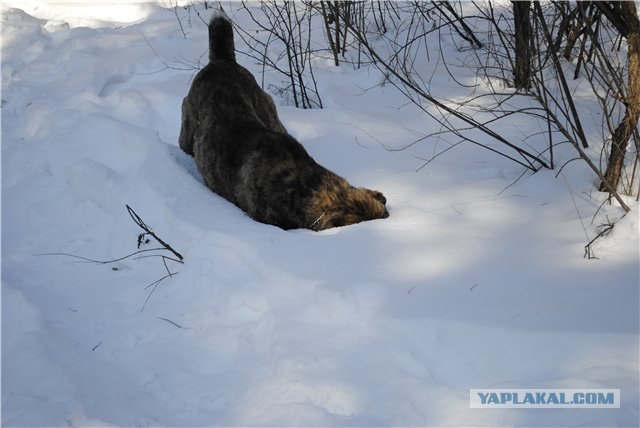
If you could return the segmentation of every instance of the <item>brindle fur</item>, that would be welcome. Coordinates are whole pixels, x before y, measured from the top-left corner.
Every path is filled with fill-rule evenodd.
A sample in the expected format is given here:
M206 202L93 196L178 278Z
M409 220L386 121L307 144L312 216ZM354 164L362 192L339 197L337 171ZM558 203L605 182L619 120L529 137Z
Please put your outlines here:
M179 141L181 149L193 156L207 186L245 211L255 220L288 229L303 228L318 230L353 224L363 221L388 217L385 197L379 192L351 186L348 182L315 162L299 142L289 135L280 121L272 98L260 88L251 73L235 61L232 24L222 11L213 15L209 26L210 62L196 76L189 92L182 103L182 124Z

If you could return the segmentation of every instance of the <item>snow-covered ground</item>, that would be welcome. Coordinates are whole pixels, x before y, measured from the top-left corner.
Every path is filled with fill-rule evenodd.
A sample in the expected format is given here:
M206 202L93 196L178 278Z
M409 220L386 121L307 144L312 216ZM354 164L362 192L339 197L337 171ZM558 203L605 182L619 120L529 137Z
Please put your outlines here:
M595 179L583 162L571 162L556 179L556 171L542 171L513 183L524 171L515 164L472 145L460 146L419 169L445 142L429 140L396 152L434 124L384 81L375 68L333 67L330 61L316 60L316 70L325 110L298 110L276 99L283 122L319 162L356 184L383 191L389 201L390 218L322 232L283 230L255 222L204 186L191 158L177 148L181 104L195 70L188 67L207 55L206 27L194 20L185 39L172 12L147 3L58 3L4 1L2 19L2 424L6 426L139 426L286 425L309 426L638 426L639 221L637 204L594 249L599 260L583 259L583 248L604 218L619 219L622 210L605 204L592 225L592 216L604 198L594 190ZM469 407L469 388L620 388L621 409L489 410ZM101 265L44 253L65 253L100 260L114 260L137 250L138 229L125 210L128 203L157 234L185 257L183 265L168 260L167 268L178 274L147 288L167 273L161 258L128 259ZM539 132L539 123L515 122L515 138ZM444 72L434 77L444 93L461 89ZM239 54L239 61L258 75L261 66ZM572 149L565 144L556 155L569 160Z

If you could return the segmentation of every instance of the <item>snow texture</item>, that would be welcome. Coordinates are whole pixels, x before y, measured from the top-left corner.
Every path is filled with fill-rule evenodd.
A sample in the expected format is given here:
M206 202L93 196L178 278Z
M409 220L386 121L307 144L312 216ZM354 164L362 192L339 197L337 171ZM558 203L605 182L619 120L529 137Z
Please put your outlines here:
M11 426L638 426L638 309L639 303L638 204L629 199L634 210L594 247L598 260L583 259L583 247L597 232L590 219L604 199L594 188L595 179L583 162L572 162L556 177L557 170L526 175L520 166L472 145L461 145L422 168L425 161L450 143L436 138L396 151L437 125L401 97L372 67L332 66L330 59L314 62L325 110L297 110L276 97L283 122L319 162L358 185L379 189L389 198L390 218L322 232L282 230L256 222L205 187L191 159L177 148L181 104L198 64L206 60L207 28L194 17L185 39L172 12L152 3L53 2L4 1L2 19L2 425ZM621 388L620 410L470 410L469 388ZM41 254L62 253L109 261L137 251L138 229L126 212L128 203L155 232L184 256L185 263L165 262L174 276L146 289L167 272L161 258L126 259L108 264L87 263L72 257ZM515 120L500 133L523 139L541 130L539 123ZM462 89L444 72L433 74L432 85L455 98ZM619 207L604 205L598 218L622 216ZM262 67L241 54L238 60L259 76ZM238 25L248 25L230 3L224 8ZM267 83L278 85L279 76L266 73ZM573 157L567 144L556 156Z

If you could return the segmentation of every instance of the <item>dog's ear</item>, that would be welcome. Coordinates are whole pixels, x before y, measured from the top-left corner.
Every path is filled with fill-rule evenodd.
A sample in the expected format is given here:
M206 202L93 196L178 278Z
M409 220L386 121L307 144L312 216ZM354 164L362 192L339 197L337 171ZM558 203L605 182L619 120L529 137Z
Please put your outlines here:
M372 197L380 202L384 205L386 205L387 201L386 198L381 192L377 191L370 191L372 195Z
M387 201L385 196L380 192L376 191L372 191L373 194L375 199L379 201L384 207L384 212L382 218L387 218L389 217L389 213L386 207L386 205Z

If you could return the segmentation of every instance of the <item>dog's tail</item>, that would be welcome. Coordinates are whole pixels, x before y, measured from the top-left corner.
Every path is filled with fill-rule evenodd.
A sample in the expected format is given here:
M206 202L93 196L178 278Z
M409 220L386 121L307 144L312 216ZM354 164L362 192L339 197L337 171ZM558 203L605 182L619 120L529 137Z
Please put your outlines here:
M235 62L235 52L233 34L233 28L231 22L223 10L220 9L213 13L208 29L209 29L209 61L220 59L230 60Z

